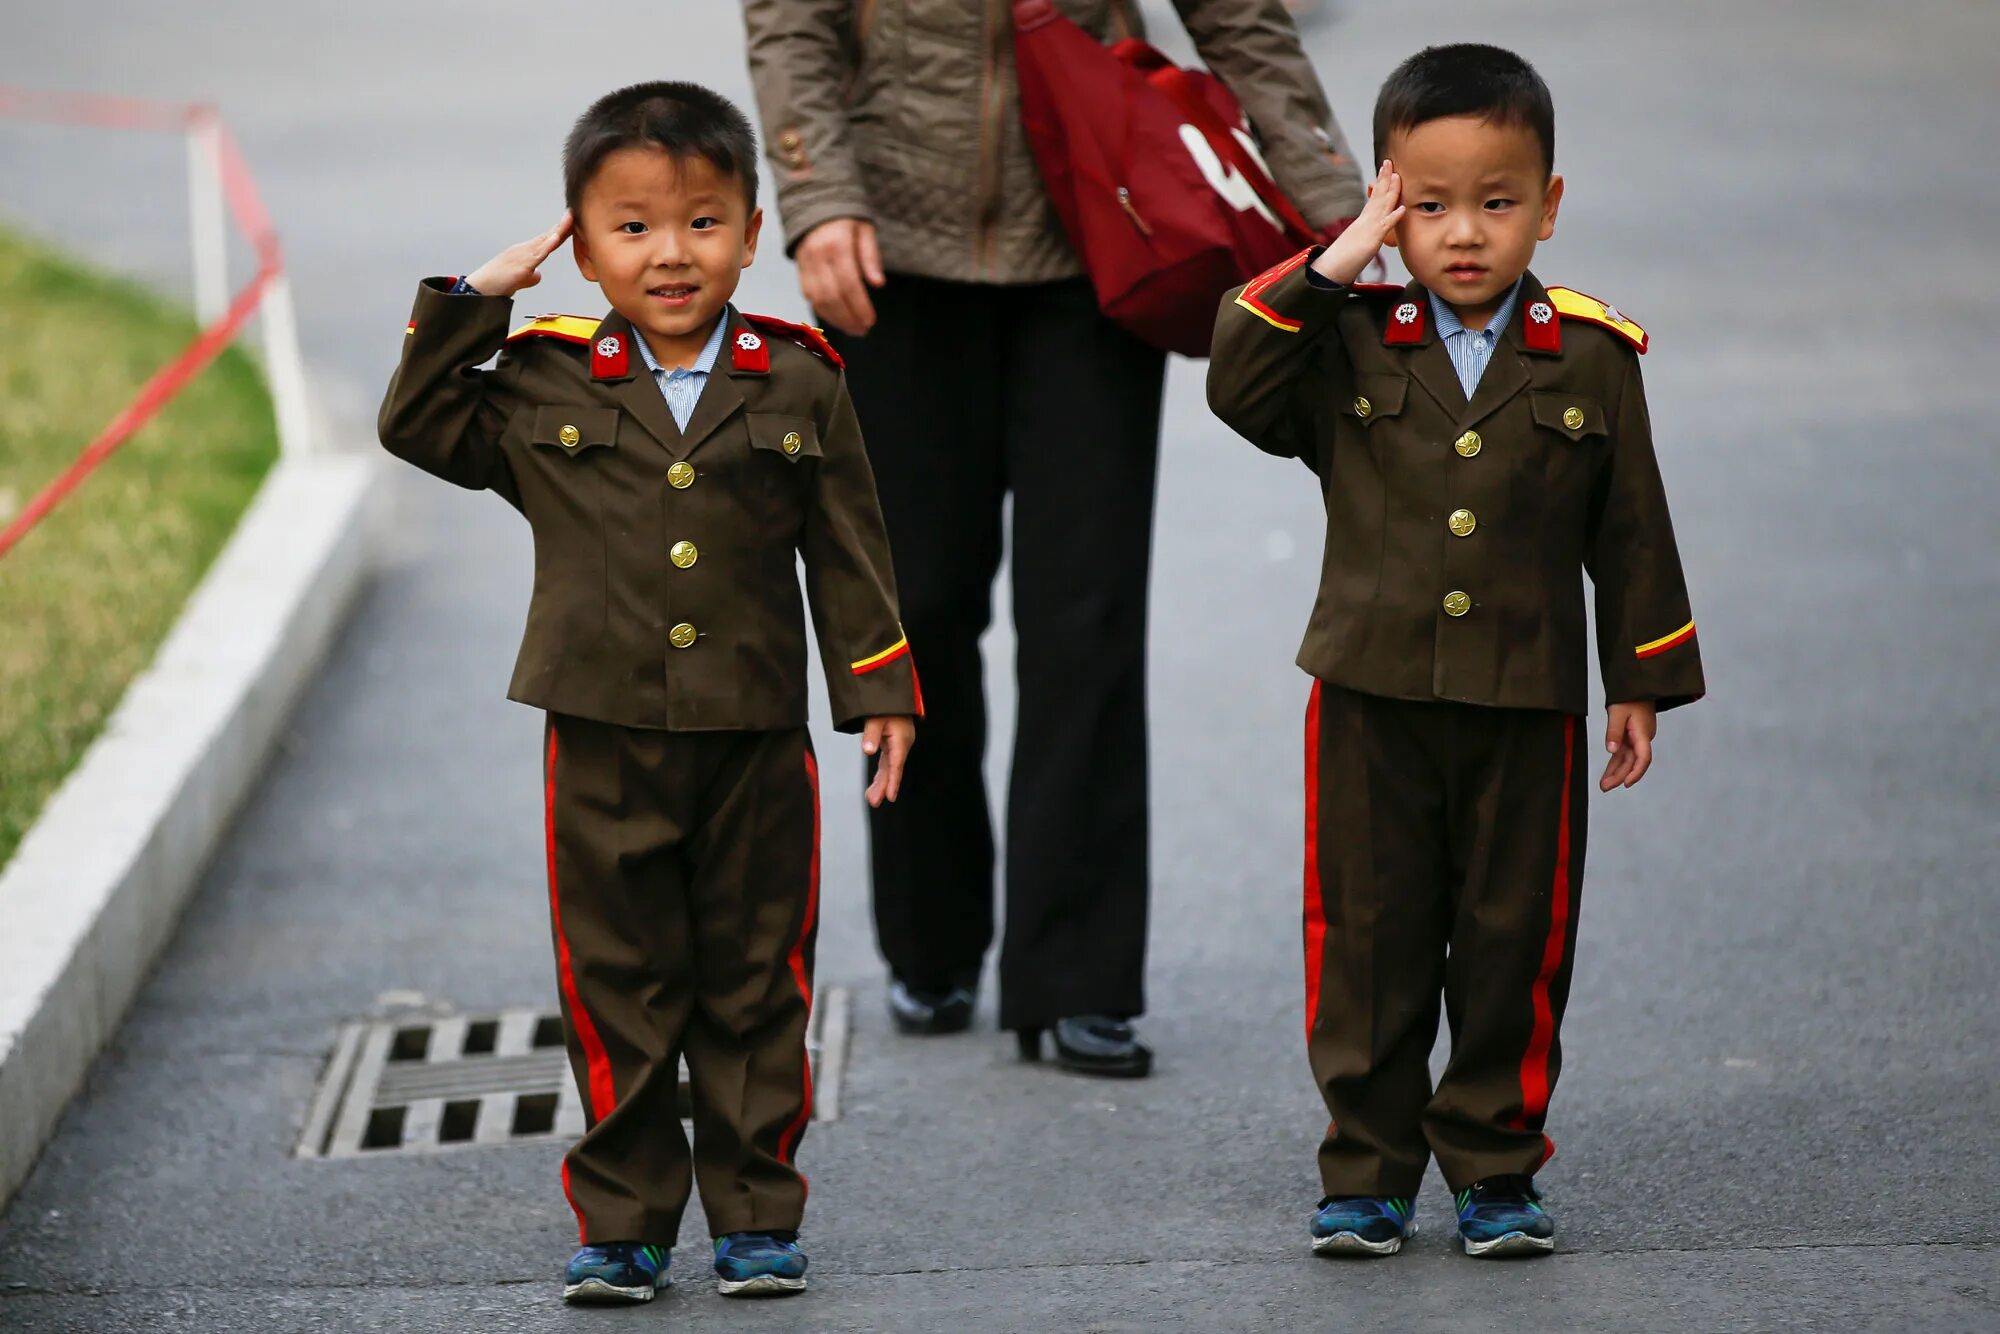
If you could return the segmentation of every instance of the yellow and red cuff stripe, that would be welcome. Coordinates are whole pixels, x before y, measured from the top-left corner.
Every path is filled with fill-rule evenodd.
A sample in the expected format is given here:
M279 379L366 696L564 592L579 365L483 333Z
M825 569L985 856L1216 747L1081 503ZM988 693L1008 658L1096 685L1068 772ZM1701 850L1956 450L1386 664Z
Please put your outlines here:
M1683 626L1670 634L1636 647L1636 656L1641 660L1662 654L1694 638L1695 634L1695 622L1691 620Z
M909 654L908 638L902 637L889 647L877 653L851 663L851 670L855 675L867 674Z
M1307 261L1314 252L1308 248L1250 281L1235 300L1236 304L1279 330L1290 333L1299 333L1303 323L1281 316L1261 299L1262 294Z

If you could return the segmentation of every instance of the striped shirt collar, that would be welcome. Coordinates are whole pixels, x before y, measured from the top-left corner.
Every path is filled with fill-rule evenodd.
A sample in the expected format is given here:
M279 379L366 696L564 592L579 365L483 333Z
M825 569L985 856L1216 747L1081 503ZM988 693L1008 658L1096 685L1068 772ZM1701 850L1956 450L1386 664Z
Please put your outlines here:
M728 328L731 322L731 312L726 308L719 317L710 337L692 366L669 370L660 364L644 337L635 329L635 340L650 371L656 376L663 372L669 375L680 374L707 375L712 371L717 360Z
M1511 322L1526 275L1518 279L1483 331L1472 331L1467 328L1452 307L1434 292L1428 293L1437 335L1447 340L1461 333L1488 333L1496 340Z

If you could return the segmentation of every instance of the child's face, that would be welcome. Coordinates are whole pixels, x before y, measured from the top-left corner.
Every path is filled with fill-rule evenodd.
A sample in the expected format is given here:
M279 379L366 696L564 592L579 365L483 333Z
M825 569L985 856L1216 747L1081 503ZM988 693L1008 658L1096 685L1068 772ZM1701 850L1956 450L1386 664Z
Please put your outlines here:
M656 358L670 365L697 355L739 282L741 272L753 262L762 219L761 209L748 215L741 184L700 157L678 159L657 148L634 147L609 154L582 189L575 226L574 252L583 277L599 285L612 307L645 336Z
M1538 241L1551 237L1563 189L1561 177L1546 174L1540 142L1531 128L1462 116L1429 121L1391 136L1386 149L1402 185L1401 202L1406 210L1388 239L1399 248L1412 277L1450 304L1471 327L1482 327L1529 265Z

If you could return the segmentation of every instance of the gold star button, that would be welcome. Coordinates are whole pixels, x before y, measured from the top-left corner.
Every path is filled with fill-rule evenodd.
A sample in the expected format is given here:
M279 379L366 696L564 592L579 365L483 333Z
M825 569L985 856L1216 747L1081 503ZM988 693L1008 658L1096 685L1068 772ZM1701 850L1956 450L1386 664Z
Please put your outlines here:
M1455 536L1463 538L1472 534L1477 526L1476 516L1467 509L1461 508L1452 512L1448 518L1448 528Z
M692 466L683 460L671 465L667 473L667 481L674 489L685 489L691 486L695 480L696 474Z
M580 442L580 433L577 427L571 424L565 424L559 429L558 436L559 441L564 447L573 448Z
M1565 427L1573 431L1578 429L1584 424L1585 414L1578 406L1569 406L1563 413L1562 420Z
M1353 401L1352 405L1355 412L1360 418L1366 419L1372 413L1372 405L1366 397L1357 396Z
M788 455L795 455L799 453L802 447L802 438L797 432L789 432L782 438L781 445L784 453Z
M670 560L677 568L686 569L694 565L699 558L699 552L694 544L685 540L674 543L669 552Z
M1480 452L1483 446L1482 437L1475 431L1468 430L1454 442L1454 448L1459 455L1466 458L1472 458Z
M1454 591L1447 594L1443 600L1443 608L1447 615L1455 618L1465 616L1471 608L1472 602L1468 594L1462 591Z
M683 622L672 627L669 633L669 642L677 649L685 649L693 645L698 637L696 629L691 624Z

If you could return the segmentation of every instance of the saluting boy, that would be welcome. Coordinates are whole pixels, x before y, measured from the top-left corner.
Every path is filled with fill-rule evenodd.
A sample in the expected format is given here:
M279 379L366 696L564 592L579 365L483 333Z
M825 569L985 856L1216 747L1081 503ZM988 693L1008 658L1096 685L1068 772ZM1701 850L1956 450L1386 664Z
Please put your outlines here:
M578 120L564 147L564 219L462 278L424 281L378 425L389 451L457 485L495 490L530 521L537 558L533 593L509 697L547 711L544 764L550 909L566 1040L588 1127L563 1160L563 1182L584 1243L566 1268L565 1299L644 1302L663 1286L692 1179L702 1194L723 1295L799 1292L808 1262L796 1243L807 1187L793 1160L812 1107L806 1049L819 877L818 771L807 731L806 636L796 561L802 557L837 729L863 732L863 751L878 758L867 800L895 800L922 704L902 632L876 490L838 359L814 330L736 311L729 299L755 254L760 227L753 132L735 105L695 84L648 82L604 96ZM602 320L545 316L508 335L511 298L564 240L612 308ZM676 1109L677 1068L684 1053L693 1090L693 1158Z
M1428 48L1402 64L1380 90L1373 127L1379 169L1366 210L1340 238L1269 271L1222 301L1208 383L1210 403L1223 421L1270 454L1299 457L1318 474L1328 516L1321 584L1298 663L1315 678L1307 716L1305 922L1308 1053L1332 1119L1318 1154L1325 1195L1310 1227L1316 1252L1389 1255L1414 1231L1412 1201L1431 1155L1457 1198L1460 1243L1471 1256L1552 1251L1555 1233L1531 1179L1554 1151L1542 1128L1560 1065L1559 1028L1569 989L1584 860L1586 788L1584 572L1594 585L1597 646L1609 709L1602 791L1635 785L1650 767L1657 712L1700 698L1705 681L1638 371L1645 332L1602 302L1542 284L1527 270L1537 242L1552 236L1564 183L1553 172L1553 108L1545 83L1520 57L1487 45ZM1405 287L1355 283L1380 244L1397 246L1414 279ZM1434 1089L1428 1065L1442 999L1453 1039L1449 1064Z

